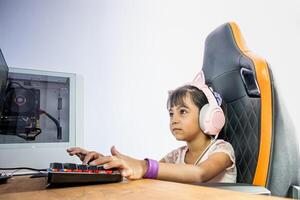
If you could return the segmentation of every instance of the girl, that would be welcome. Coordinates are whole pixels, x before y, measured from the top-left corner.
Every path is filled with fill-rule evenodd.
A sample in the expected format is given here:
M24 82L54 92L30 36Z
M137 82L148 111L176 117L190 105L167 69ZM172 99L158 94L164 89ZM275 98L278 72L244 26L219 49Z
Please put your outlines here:
M198 182L236 182L236 172L234 151L231 145L223 140L217 139L217 135L225 122L221 122L221 127L210 134L208 130L203 130L205 126L201 120L203 110L207 110L207 105L212 104L216 99L211 100L207 92L211 92L208 87L204 87L204 79L198 76L192 83L181 87L175 90L170 93L167 105L169 111L170 121L170 129L175 138L181 141L185 141L186 145L174 150L168 154L158 162L151 159L138 160L122 154L115 149L114 145L111 149L111 156L105 156L99 153L92 151L90 152L78 147L66 149L70 155L77 155L83 162L83 164L98 165L104 164L104 168L118 168L121 172L122 176L130 179L153 178L164 180L189 183ZM215 138L210 135L216 135Z

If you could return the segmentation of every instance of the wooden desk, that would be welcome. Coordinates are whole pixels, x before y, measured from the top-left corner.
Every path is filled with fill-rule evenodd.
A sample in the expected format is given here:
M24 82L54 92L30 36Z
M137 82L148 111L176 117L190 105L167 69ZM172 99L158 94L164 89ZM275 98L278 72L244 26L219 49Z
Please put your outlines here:
M285 198L277 198L269 196L255 195L212 188L208 188L199 186L162 181L157 180L145 179L134 181L126 181L119 183L103 184L84 186L69 187L65 188L46 189L47 182L46 178L36 178L32 179L27 176L15 177L12 179L8 180L8 183L0 185L0 200L20 200L18 199L39 200L46 199L55 200L59 199L78 200L82 199L87 200L102 199L109 200L113 199L132 200L139 200L144 199L148 200L152 199L175 200L182 200L187 199L191 200L208 199L218 199L222 200L231 199L260 199L264 200L268 199L270 200L283 199Z

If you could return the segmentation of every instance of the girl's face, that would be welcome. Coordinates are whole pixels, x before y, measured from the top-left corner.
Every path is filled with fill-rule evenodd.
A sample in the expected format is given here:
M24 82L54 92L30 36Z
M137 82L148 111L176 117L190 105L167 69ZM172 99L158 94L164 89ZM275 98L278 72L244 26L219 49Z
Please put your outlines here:
M177 140L186 141L190 141L193 139L202 132L199 126L199 110L197 106L193 102L189 93L188 92L186 96L184 99L184 105L180 105L174 106L169 109L170 121L170 130Z

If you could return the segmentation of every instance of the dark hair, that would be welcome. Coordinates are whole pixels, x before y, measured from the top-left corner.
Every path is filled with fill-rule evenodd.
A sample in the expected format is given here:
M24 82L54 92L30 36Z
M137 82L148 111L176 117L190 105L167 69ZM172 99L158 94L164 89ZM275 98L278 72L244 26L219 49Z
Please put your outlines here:
M174 106L185 106L184 99L187 95L188 94L190 94L193 102L198 108L199 110L200 111L203 106L208 103L208 102L207 98L203 92L204 91L199 90L198 88L191 85L187 85L180 87L173 91L171 91L171 93L169 96L167 103L167 108L169 109Z

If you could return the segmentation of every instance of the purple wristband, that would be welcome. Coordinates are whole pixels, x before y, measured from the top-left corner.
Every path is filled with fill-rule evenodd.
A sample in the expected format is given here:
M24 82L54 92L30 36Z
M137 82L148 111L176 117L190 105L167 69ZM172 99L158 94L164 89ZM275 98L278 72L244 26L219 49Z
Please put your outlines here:
M158 161L146 158L143 160L146 160L147 164L147 170L144 176L142 177L145 178L156 179L158 174L159 165Z

